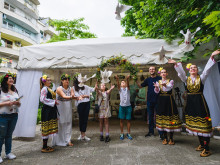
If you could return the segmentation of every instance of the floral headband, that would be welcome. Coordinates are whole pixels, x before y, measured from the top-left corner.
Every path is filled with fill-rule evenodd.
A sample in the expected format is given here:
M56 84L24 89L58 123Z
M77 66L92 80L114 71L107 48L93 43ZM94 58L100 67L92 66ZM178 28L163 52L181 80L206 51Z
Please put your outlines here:
M159 75L163 69L163 67L160 67L158 71Z
M0 81L1 82L2 82L4 78L12 77L13 79L16 78L16 74L14 73L9 73L11 72L7 73L6 74L1 76Z
M43 83L44 82L45 83L47 78L49 77L47 75L43 75L41 79Z
M190 68L192 64L193 63L189 63L186 65L186 69L189 70L190 70Z
M70 75L66 74L62 74L60 79L62 80L69 79L70 81Z
M73 79L77 79L79 74L81 74L77 72L73 75Z

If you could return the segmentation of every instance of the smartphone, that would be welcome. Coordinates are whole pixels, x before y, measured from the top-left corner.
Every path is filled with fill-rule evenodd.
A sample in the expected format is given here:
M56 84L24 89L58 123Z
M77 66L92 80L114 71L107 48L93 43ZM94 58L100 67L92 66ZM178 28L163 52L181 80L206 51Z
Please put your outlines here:
M23 98L23 95L21 96L17 99L16 100L16 101L20 101L21 98Z

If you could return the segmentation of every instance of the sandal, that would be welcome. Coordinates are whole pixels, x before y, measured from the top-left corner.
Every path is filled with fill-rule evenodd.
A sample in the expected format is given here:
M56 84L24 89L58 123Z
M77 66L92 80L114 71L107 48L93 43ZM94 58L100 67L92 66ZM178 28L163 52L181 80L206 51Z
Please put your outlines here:
M204 150L204 146L199 145L195 150L198 151L203 151Z
M74 146L74 144L70 142L66 145L69 146Z
M48 146L47 148L42 148L41 152L44 153L54 152L53 151L55 150L53 148Z
M175 143L173 139L170 139L168 144L171 145L175 145Z
M207 157L211 155L211 152L206 150L205 148L200 154L201 157Z
M163 145L167 145L168 144L167 139L164 139L162 142Z

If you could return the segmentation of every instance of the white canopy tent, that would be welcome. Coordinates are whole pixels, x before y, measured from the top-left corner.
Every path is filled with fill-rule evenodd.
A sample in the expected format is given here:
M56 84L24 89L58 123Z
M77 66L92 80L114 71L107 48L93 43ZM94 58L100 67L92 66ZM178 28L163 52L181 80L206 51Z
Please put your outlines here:
M85 39L81 39L58 42L47 44L36 45L22 48L20 52L19 60L17 69L34 69L57 68L70 68L89 67L96 66L101 63L102 58L109 58L115 55L124 55L130 60L134 63L147 64L151 63L155 63L156 59L157 63L165 63L165 61L158 61L159 55L151 55L155 52L158 52L162 45L166 48L165 49L174 51L174 54L169 54L166 56L170 57L171 55L178 59L182 57L183 54L179 53L175 54L179 49L178 45L176 41L172 42L175 44L166 44L165 40L159 39L136 39L133 37L126 37L122 38L105 38Z
M153 55L154 52L158 52L162 45L163 45L166 50L174 52L165 56L180 59L184 54L179 52L177 41L175 41L170 45L161 39L136 39L133 37L126 37L122 38L106 38L84 39L71 40L67 41L45 44L30 46L21 48L18 65L17 67L18 71L17 82L16 86L19 92L19 94L24 96L21 102L21 106L19 109L19 116L14 135L18 137L34 137L35 135L36 121L38 109L40 92L39 91L40 87L39 80L42 75L43 70L48 69L54 69L54 71L62 69L82 68L89 67L96 67L103 60L120 54L124 56L133 63L148 64L163 64L167 62L167 59L159 60L159 55Z

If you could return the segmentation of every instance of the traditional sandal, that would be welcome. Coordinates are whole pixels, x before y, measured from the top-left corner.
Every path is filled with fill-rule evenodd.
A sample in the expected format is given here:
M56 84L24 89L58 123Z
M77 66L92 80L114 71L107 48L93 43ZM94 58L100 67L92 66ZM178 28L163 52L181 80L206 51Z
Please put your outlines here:
M163 145L167 145L168 144L167 139L164 139L162 142Z
M70 142L66 145L69 146L74 146L74 144Z
M175 144L174 140L172 140L170 139L168 144L171 145L175 145Z
M55 151L54 150L54 149L50 147L46 147L48 148L42 148L41 152L43 153L47 153Z
M201 157L207 157L211 155L211 152L206 150L205 148L200 154Z
M203 151L204 150L204 146L199 145L195 150L198 151Z

